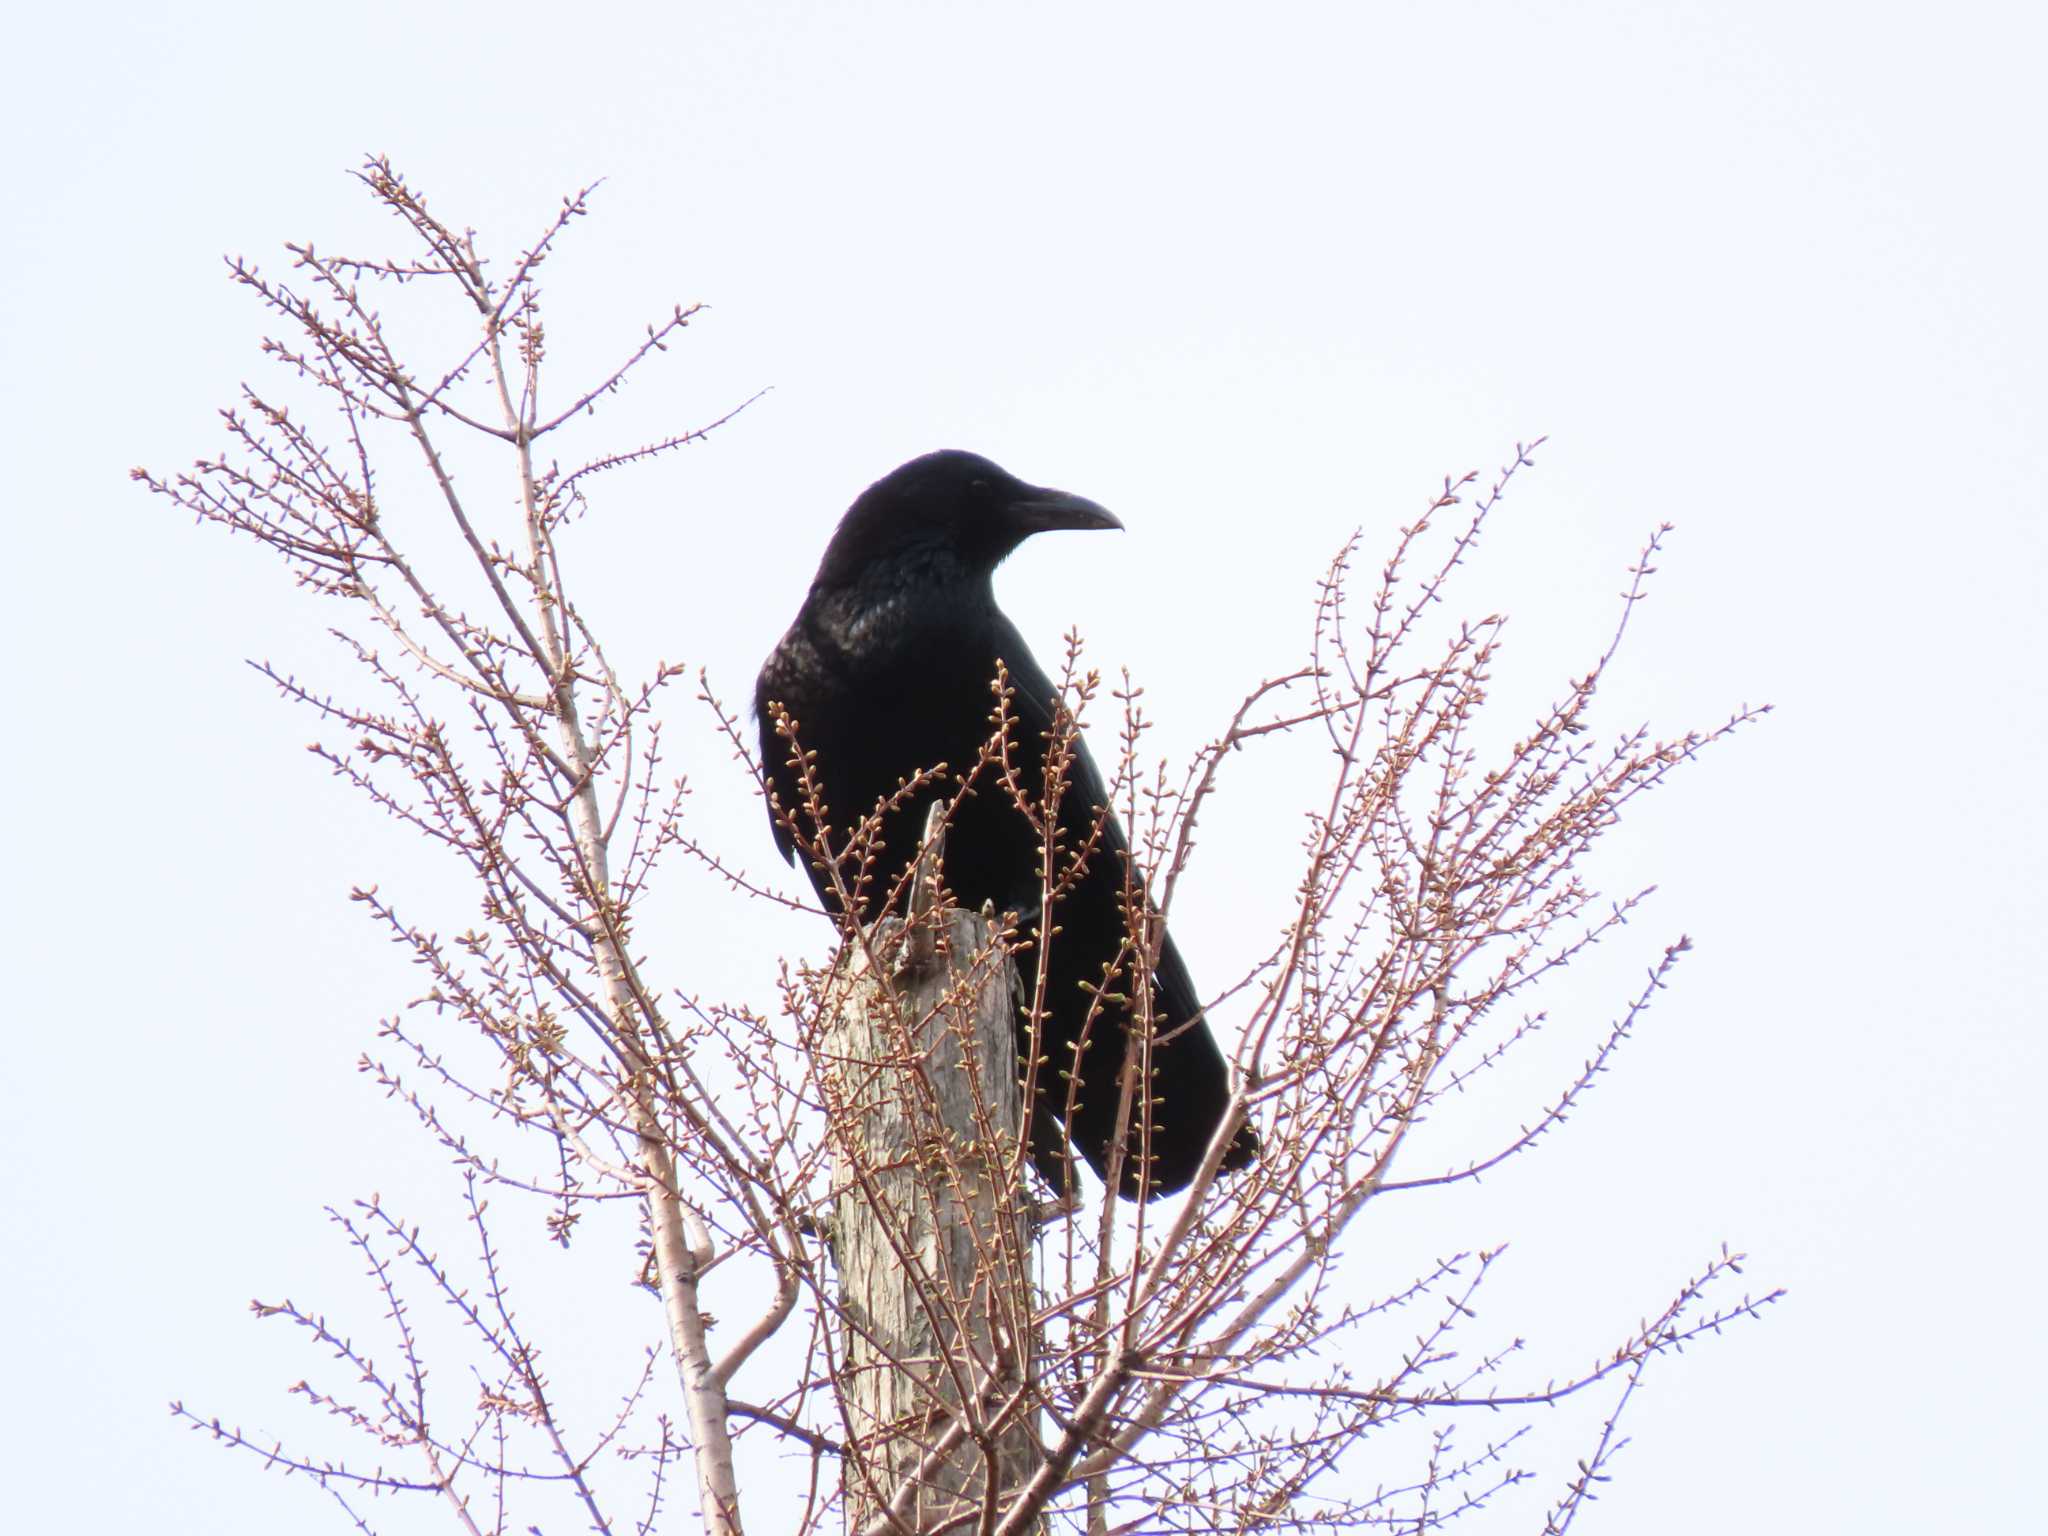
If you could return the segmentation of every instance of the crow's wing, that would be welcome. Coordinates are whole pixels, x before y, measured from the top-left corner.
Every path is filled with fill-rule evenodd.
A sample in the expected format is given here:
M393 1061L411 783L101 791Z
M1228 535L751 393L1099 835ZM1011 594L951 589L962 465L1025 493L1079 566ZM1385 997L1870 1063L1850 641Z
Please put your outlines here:
M1004 618L1001 655L1008 668L1018 729L1029 743L1043 742L1049 751L1057 728L1058 689L1034 659L1013 625ZM1120 882L1125 876L1129 848L1101 774L1084 738L1076 735L1070 772L1071 791L1085 814L1108 811L1093 860L1102 861L1100 877ZM1169 935L1163 942L1153 974L1163 1030L1185 1025L1199 1013L1200 1001L1186 965ZM1069 843L1086 836L1086 825L1069 822L1067 829Z

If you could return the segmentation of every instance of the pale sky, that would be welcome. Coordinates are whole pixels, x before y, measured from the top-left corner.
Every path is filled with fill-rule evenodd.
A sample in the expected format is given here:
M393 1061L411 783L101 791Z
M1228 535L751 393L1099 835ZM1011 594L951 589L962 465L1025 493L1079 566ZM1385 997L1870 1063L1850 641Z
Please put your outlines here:
M1387 1241L1512 1248L1495 1311L1545 1375L1583 1365L1726 1241L1783 1304L1651 1372L1612 1484L1576 1529L1598 1532L2016 1531L2036 1526L2044 1341L2040 984L2048 733L2039 678L2048 410L2042 11L2035 7L1779 4L410 6L31 9L12 21L4 122L18 168L0 222L0 331L18 705L8 734L10 1071L1 1527L20 1531L345 1529L326 1500L171 1424L174 1396L270 1438L310 1420L284 1388L327 1363L245 1306L285 1295L374 1329L378 1307L320 1210L377 1191L439 1221L452 1187L437 1154L352 1066L419 981L345 898L372 881L459 926L469 912L438 869L303 753L313 734L241 661L331 672L326 611L292 595L258 552L186 523L125 478L209 453L263 324L219 257L395 243L345 172L376 150L508 258L576 186L606 182L547 283L561 391L679 300L713 307L580 441L614 447L706 421L766 385L773 391L703 447L608 484L574 554L626 661L688 660L734 705L795 608L833 522L860 487L915 452L958 445L1107 504L1128 525L1077 568L1055 538L1011 561L998 592L1043 658L1077 625L1096 664L1144 683L1161 753L1183 755L1219 730L1246 687L1299 659L1315 577L1354 526L1376 554L1443 479L1550 435L1462 590L1470 611L1513 614L1501 689L1533 712L1604 643L1624 569L1656 523L1678 525L1603 708L1608 727L1713 725L1745 701L1778 709L1644 805L1601 873L1661 889L1622 947L1550 1001L1604 1021L1665 941L1688 932L1699 950L1566 1136ZM1176 902L1175 933L1201 975L1260 949L1292 841L1248 760ZM671 874L672 986L770 1005L776 957L821 954L824 923L740 908L680 865ZM776 874L765 818L681 691L671 721L699 835ZM654 1336L607 1253L560 1275L558 1379L590 1349ZM1491 1087L1510 1125L1555 1086L1542 1079Z

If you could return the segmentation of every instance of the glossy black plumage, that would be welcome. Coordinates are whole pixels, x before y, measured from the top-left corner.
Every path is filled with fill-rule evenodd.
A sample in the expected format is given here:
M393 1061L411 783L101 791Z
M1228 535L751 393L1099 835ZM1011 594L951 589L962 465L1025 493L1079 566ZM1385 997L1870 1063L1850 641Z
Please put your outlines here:
M1086 499L1025 484L977 455L948 450L911 461L870 487L853 503L831 540L799 615L761 669L755 695L779 845L787 857L799 852L781 814L803 805L797 773L774 723L778 706L792 721L822 791L835 848L915 771L945 763L949 772L893 808L883 822L881 853L858 899L870 920L901 880L931 802L973 782L948 825L944 878L963 905L1018 912L1026 935L1038 932L1042 882L1038 835L991 769L975 767L994 730L992 682L1002 661L1014 690L1011 752L1018 783L1038 789L1053 717L1056 688L993 599L992 571L1025 537L1044 530L1119 528L1113 516ZM1099 1175L1113 1134L1127 1017L1121 1004L1107 1001L1089 1026L1090 995L1125 943L1125 840L1112 815L1076 885L1056 904L1049 965L1040 1095L1033 1113L1033 1160L1057 1188L1064 1181L1061 1126L1074 1041L1088 1028L1069 1138ZM1134 1134L1127 1149L1123 1192L1158 1194L1182 1188L1197 1170L1225 1106L1228 1071L1204 1021L1187 967L1168 936L1154 972L1155 1039L1150 1172L1140 1184ZM1084 744L1078 748L1059 816L1067 849L1085 845L1107 796ZM1224 1166L1242 1167L1256 1152L1248 1130L1231 1146ZM829 911L840 906L828 874L807 870ZM1113 978L1106 993L1128 995L1128 974ZM1033 956L1021 959L1029 985Z

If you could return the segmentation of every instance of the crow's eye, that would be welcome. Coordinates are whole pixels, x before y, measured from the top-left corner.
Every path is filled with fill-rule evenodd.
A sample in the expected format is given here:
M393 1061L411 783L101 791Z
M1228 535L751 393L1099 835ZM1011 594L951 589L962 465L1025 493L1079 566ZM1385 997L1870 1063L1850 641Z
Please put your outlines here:
M984 479L976 479L971 481L969 487L970 491L978 493L986 493L990 488L989 482Z

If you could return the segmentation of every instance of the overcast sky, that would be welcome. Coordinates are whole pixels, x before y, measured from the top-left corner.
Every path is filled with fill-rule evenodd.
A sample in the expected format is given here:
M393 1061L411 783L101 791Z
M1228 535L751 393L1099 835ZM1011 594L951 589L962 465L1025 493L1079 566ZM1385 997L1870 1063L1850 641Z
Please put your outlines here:
M958 445L1111 506L1128 526L1076 570L1070 543L1041 539L1005 567L998 592L1043 657L1068 625L1145 685L1161 753L1182 755L1218 731L1245 687L1299 659L1315 577L1353 527L1376 552L1442 481L1550 435L1462 590L1470 612L1513 614L1501 690L1532 713L1604 643L1624 569L1658 522L1677 524L1602 720L1678 731L1767 699L1777 712L1682 774L1626 828L1602 877L1661 888L1609 966L1553 1002L1598 1026L1664 941L1688 932L1699 951L1566 1139L1438 1214L1430 1242L1514 1246L1500 1317L1560 1375L1594 1355L1726 1240L1784 1304L1653 1372L1593 1532L2015 1531L2037 1523L2043 1367L2042 1026L2044 431L2048 424L2040 8L1818 4L1107 5L36 7L13 20L3 117L16 168L0 221L0 375L16 703L7 735L9 1031L2 1526L23 1531L343 1529L331 1505L172 1426L172 1397L273 1435L307 1420L283 1389L325 1363L244 1308L286 1294L373 1327L377 1308L320 1209L376 1191L446 1201L447 1172L351 1064L418 982L344 899L357 882L441 900L440 875L302 752L312 733L241 661L263 655L319 675L330 614L288 592L267 563L129 485L131 464L172 471L220 444L214 410L259 369L260 318L219 257L393 243L346 170L387 151L443 213L509 256L575 187L606 182L547 284L561 391L678 300L712 305L663 363L579 440L610 448L702 422L773 386L709 444L609 484L573 555L625 658L687 660L735 704L797 604L832 522L861 486L915 452ZM1295 825L1272 826L1254 762L1221 805L1174 913L1181 946L1204 975L1256 953ZM669 984L768 1004L777 956L821 954L825 925L724 904L708 880L677 871ZM699 835L773 873L765 820L702 715L679 695L673 724ZM652 1336L612 1265L598 1280L632 1337ZM1499 1100L1510 1122L1550 1086L1529 1081Z

